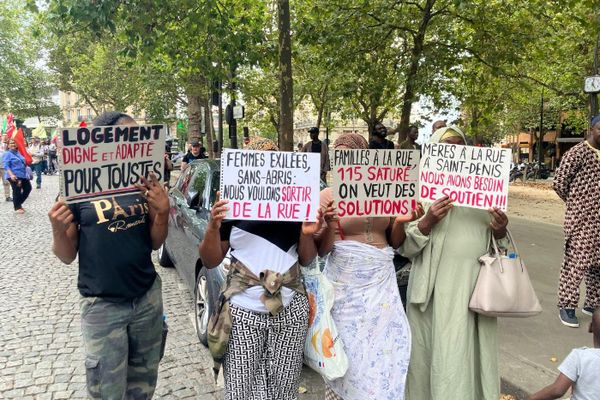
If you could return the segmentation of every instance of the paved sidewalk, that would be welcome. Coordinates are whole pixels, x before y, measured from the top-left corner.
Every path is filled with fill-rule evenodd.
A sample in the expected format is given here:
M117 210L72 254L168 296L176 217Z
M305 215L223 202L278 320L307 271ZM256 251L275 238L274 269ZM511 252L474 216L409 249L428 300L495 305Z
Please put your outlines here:
M23 215L15 215L11 203L0 203L0 337L0 398L31 399L86 399L84 361L80 331L79 298L76 284L77 264L66 266L51 254L51 229L46 213L58 191L58 177L43 177L42 190L34 189L24 206L27 212ZM191 298L175 270L158 269L163 281L163 291L165 310L170 329L165 357L161 363L156 398L167 399L222 399L221 389L213 384L209 353L199 343L190 319L192 307Z

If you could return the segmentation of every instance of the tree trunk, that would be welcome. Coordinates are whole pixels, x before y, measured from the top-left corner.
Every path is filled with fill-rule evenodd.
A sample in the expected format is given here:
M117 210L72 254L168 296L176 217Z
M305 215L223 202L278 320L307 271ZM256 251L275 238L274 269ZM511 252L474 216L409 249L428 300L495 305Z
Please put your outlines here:
M210 92L207 94L205 94L203 102L204 112L204 130L206 139L205 144L208 154L210 158L214 158L213 146L212 146L214 138L212 123L211 100L211 94Z
M187 93L188 103L187 107L188 111L188 117L189 121L188 126L188 142L195 140L201 141L200 125L201 115L200 96L195 94Z
M290 28L290 17L289 0L278 0L278 19L279 41L279 61L280 83L280 139L279 141L281 150L286 151L293 151L293 89L292 66L292 58Z
M419 71L419 64L423 51L426 32L432 17L432 10L435 0L427 0L423 12L420 26L414 39L414 45L411 52L410 67L405 82L405 91L402 102L402 109L399 128L398 143L406 139L410 122L410 115L415 96L417 76Z

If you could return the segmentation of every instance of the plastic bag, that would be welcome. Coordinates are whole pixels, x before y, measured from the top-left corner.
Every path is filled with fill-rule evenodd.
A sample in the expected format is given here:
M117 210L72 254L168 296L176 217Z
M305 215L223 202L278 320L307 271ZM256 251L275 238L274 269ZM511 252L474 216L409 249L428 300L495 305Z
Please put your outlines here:
M334 287L321 272L319 268L302 268L306 290L310 308L308 332L304 352L304 362L310 367L328 380L333 380L344 376L348 368L348 360L334 322L331 316L331 311L334 301Z

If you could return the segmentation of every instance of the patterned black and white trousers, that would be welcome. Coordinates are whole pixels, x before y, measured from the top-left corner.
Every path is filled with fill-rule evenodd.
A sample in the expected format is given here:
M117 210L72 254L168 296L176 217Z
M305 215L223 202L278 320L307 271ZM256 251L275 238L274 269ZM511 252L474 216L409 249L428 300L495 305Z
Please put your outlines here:
M226 400L296 400L303 360L303 354L307 331L309 305L306 296L296 293L290 304L275 316L250 311L231 304L232 329L228 346L223 362Z
M559 289L559 308L569 308L573 309L577 308L579 301L580 285L585 278L586 290L586 294L584 303L584 307L589 307L594 309L600 306L600 252L592 242L589 236L579 235L579 237L568 238L565 243L565 255L562 267L560 272Z

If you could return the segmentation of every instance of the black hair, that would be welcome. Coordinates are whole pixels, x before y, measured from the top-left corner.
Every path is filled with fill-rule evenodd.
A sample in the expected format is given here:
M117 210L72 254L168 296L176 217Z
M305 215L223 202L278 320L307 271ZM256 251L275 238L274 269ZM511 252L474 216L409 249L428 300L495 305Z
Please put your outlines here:
M119 112L113 111L108 111L110 112L105 112L94 119L95 120L91 123L95 126L108 126L117 125L123 119L134 119L127 114Z

